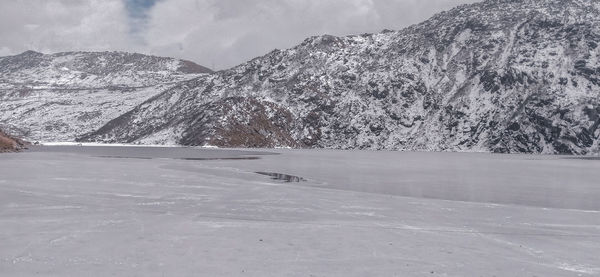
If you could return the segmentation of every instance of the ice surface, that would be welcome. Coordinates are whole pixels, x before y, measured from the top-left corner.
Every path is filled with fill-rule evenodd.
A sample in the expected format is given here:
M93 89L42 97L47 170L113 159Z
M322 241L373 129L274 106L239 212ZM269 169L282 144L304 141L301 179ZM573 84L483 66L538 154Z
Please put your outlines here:
M30 152L0 155L0 275L7 276L418 276L600 276L600 209L593 199L600 199L600 161L550 156L302 150L277 149L268 151L196 149L191 148L89 147L54 147L33 148ZM258 171L287 174L304 178L306 182L288 183L254 173ZM253 160L234 160L245 157L258 157Z

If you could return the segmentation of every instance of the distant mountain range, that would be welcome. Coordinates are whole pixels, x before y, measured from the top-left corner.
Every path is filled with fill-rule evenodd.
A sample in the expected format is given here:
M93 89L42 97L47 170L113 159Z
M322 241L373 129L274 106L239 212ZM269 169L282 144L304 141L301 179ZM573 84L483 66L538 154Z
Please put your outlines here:
M72 52L47 55L32 51L28 51L19 55L0 58L0 128L14 135L33 141L72 141L85 134L93 131L143 102L180 82L195 78L213 72L208 69L189 61L120 52Z
M592 0L489 0L480 3L464 5L402 30L343 37L327 36L311 37L292 49L277 50L231 69L212 73L190 62L125 53L68 53L49 55L28 52L17 56L0 58L1 123L23 134L40 135L31 129L41 119L46 140L66 139L84 141L196 145L213 145L225 147L279 147L460 151L490 151L494 152L587 154L599 152L600 132L600 3ZM42 90L43 104L35 95ZM46 64L37 64L42 55Z

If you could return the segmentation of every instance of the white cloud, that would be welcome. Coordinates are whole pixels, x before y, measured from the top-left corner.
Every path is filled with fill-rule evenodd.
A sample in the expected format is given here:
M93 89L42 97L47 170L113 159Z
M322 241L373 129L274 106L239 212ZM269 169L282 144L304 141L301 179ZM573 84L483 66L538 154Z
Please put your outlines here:
M126 17L120 0L88 0L84 1L72 0L27 0L17 1L9 0L0 2L0 48L9 48L12 55L27 50L34 50L46 52L81 50L131 49L131 44L128 38L126 21Z
M0 56L5 56L13 54L12 52L8 47L4 46L2 47L0 47Z
M379 31L383 29L399 29L421 21L435 13L462 3L472 2L476 0L253 0L166 0L156 4L149 17L150 22L146 36L150 52L172 56L193 59L208 66L214 63L219 68L226 68L264 54L275 48L288 48L300 42L308 36L324 34L343 35Z

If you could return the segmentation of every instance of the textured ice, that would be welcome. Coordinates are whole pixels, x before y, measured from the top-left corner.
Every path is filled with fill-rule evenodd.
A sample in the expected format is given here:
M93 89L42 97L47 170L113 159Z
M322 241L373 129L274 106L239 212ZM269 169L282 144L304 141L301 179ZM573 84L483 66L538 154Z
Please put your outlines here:
M594 276L600 275L600 208L594 200L600 199L600 162L596 160L568 159L558 156L293 150L276 149L268 151L195 149L191 148L90 147L56 146L33 149L26 153L0 155L0 275L7 276L419 276ZM301 176L306 182L285 183L254 172L269 172ZM255 160L186 160L182 158L236 158L259 157ZM115 154L124 158L106 158Z

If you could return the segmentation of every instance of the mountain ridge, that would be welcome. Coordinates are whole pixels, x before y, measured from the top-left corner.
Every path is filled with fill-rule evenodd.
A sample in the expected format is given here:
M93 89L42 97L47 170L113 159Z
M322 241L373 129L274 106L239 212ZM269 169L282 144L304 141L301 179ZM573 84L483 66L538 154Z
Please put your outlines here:
M214 145L226 147L271 147L280 146L318 148L509 152L586 154L598 152L599 68L596 63L598 50L600 7L596 1L489 0L479 3L460 6L402 30L342 37L326 35L308 38L298 46L284 50L278 50L227 70L182 83L142 104L98 130L82 137L84 141L147 143L171 143L189 145ZM140 122L134 129L131 122Z
M19 84L19 76L33 76L35 71L6 72L6 67L0 67L0 89L10 92L2 97L25 97L14 117L15 106L8 105L0 111L2 122L20 122L5 129L23 135L24 126L36 126L37 118L60 118L39 123L39 133L53 139L147 144L214 145L224 147L272 147L506 152L514 153L598 154L600 138L600 65L598 61L600 37L600 2L592 0L488 0L479 3L462 5L401 30L339 37L328 35L309 37L295 47L273 51L232 68L215 72L200 72L206 68L192 64L179 70L186 61L120 52L104 58L111 60L112 67L97 66L98 57L88 53L74 64L59 61L62 53L54 54L57 66ZM84 89L75 99L97 98L98 106L88 105L68 116L46 112L35 105L35 91L63 97L50 105L57 111L66 111L55 107L94 102L67 99L67 93ZM24 52L25 56L45 56L35 52Z
M20 86L40 87L44 88L63 87L91 88L113 86L131 86L152 85L163 82L172 82L173 75L198 74L212 73L213 71L190 61L171 58L116 51L93 52L83 51L60 52L51 54L45 54L29 50L17 55L0 57L0 88L8 88ZM30 76L35 76L35 83L26 83L33 78ZM155 68L149 68L150 64Z
M33 51L27 51L20 54L0 58L0 127L11 133L32 141L73 141L83 134L97 129L110 120L124 113L145 100L180 82L213 72L190 61L132 53L114 51L110 52L63 52L51 54L45 54Z

